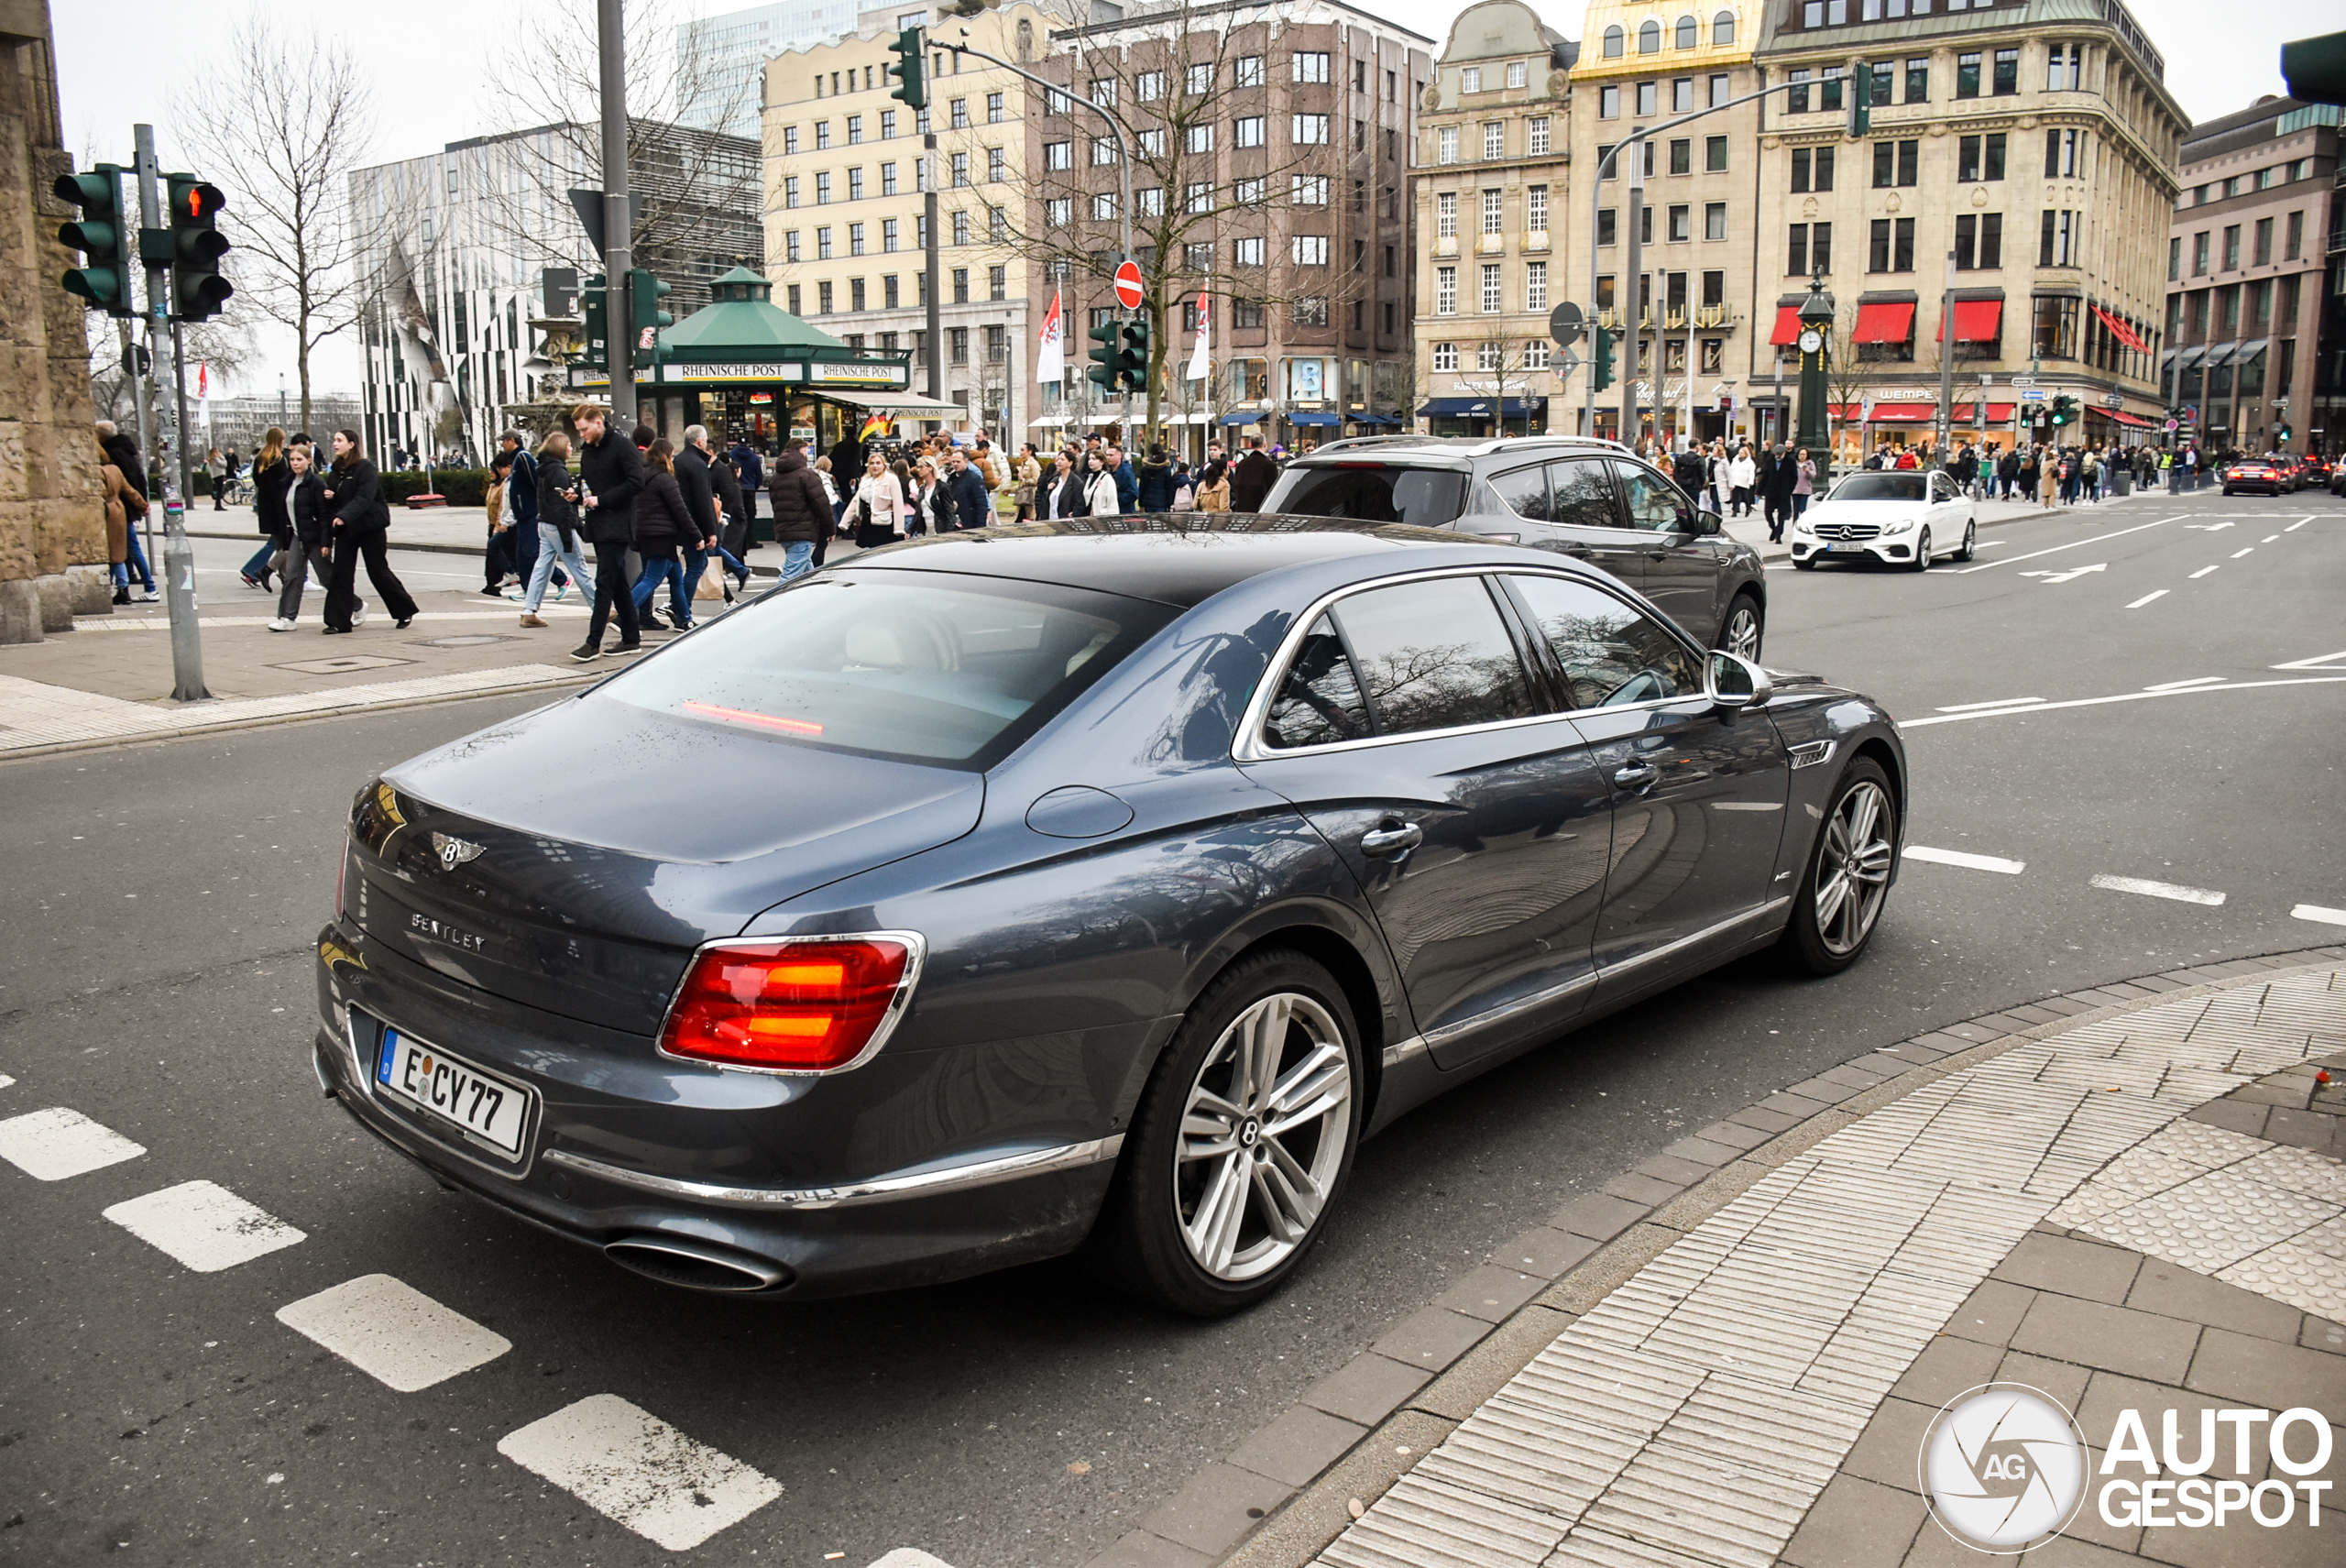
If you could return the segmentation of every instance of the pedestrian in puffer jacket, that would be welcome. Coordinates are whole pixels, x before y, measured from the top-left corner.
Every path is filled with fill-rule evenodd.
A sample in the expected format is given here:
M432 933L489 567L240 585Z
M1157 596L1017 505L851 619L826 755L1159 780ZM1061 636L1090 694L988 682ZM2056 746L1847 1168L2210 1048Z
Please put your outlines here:
M773 508L775 541L785 548L782 581L788 582L810 571L816 543L828 539L837 526L833 506L820 478L806 460L803 446L795 440L773 466L767 483Z

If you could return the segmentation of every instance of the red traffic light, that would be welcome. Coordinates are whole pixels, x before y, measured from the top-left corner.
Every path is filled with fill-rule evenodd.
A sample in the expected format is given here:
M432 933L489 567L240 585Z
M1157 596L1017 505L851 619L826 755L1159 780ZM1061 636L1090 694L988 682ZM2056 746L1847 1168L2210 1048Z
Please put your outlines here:
M173 214L175 224L201 224L210 222L225 206L225 195L217 187L207 182L194 182L181 187L172 192L179 208Z

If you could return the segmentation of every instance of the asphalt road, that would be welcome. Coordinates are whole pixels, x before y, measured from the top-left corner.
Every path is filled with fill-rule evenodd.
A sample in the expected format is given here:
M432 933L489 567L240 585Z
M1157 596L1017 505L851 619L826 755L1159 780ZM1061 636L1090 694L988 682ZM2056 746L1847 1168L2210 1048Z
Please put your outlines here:
M1774 571L1767 659L1871 689L1911 723L1915 845L2020 863L2017 872L1911 861L1867 959L1832 982L1793 981L1750 959L1562 1041L1423 1110L1365 1148L1332 1234L1283 1296L1233 1322L1171 1322L1051 1264L927 1291L806 1307L753 1306L668 1291L436 1188L320 1099L306 1063L312 996L308 943L326 909L344 804L372 770L525 706L504 698L0 765L0 1116L69 1106L145 1146L144 1156L51 1183L0 1168L0 1562L652 1564L672 1556L499 1455L500 1437L588 1394L616 1393L782 1483L782 1496L696 1552L712 1562L861 1564L905 1544L964 1568L1077 1563L1500 1242L1683 1135L1840 1060L1946 1021L2146 971L2337 939L2294 908L2346 906L2346 668L2272 669L2346 651L2346 505L2315 492L2282 499L2207 498L2005 527L1972 569ZM274 1321L284 1304L369 1274L389 1274L512 1342L510 1354L421 1392L398 1393ZM218 1183L305 1234L305 1241L218 1273L193 1273L100 1215L111 1204L198 1178ZM2198 902L2094 886L2098 875L2198 889ZM2032 696L2037 712L1940 708ZM2207 677L2219 690L2143 691Z

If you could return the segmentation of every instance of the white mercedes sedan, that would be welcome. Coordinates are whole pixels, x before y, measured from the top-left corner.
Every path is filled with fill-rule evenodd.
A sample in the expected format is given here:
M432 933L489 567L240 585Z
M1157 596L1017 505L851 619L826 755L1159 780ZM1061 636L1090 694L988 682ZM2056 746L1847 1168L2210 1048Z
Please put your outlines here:
M1976 547L1975 506L1945 473L1916 470L1857 471L1841 479L1821 500L1811 505L1792 525L1791 542L1793 565L1806 571L1826 559L1869 560L1920 571L1940 557L1969 562Z

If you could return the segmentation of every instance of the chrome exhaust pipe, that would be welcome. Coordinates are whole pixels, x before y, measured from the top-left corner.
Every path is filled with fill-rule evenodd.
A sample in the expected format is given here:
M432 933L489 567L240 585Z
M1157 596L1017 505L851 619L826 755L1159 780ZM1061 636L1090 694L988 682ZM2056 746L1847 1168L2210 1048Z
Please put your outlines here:
M637 1234L608 1243L603 1250L607 1257L624 1267L663 1283L696 1290L720 1293L751 1293L784 1289L795 1281L790 1270L768 1260L670 1235Z

